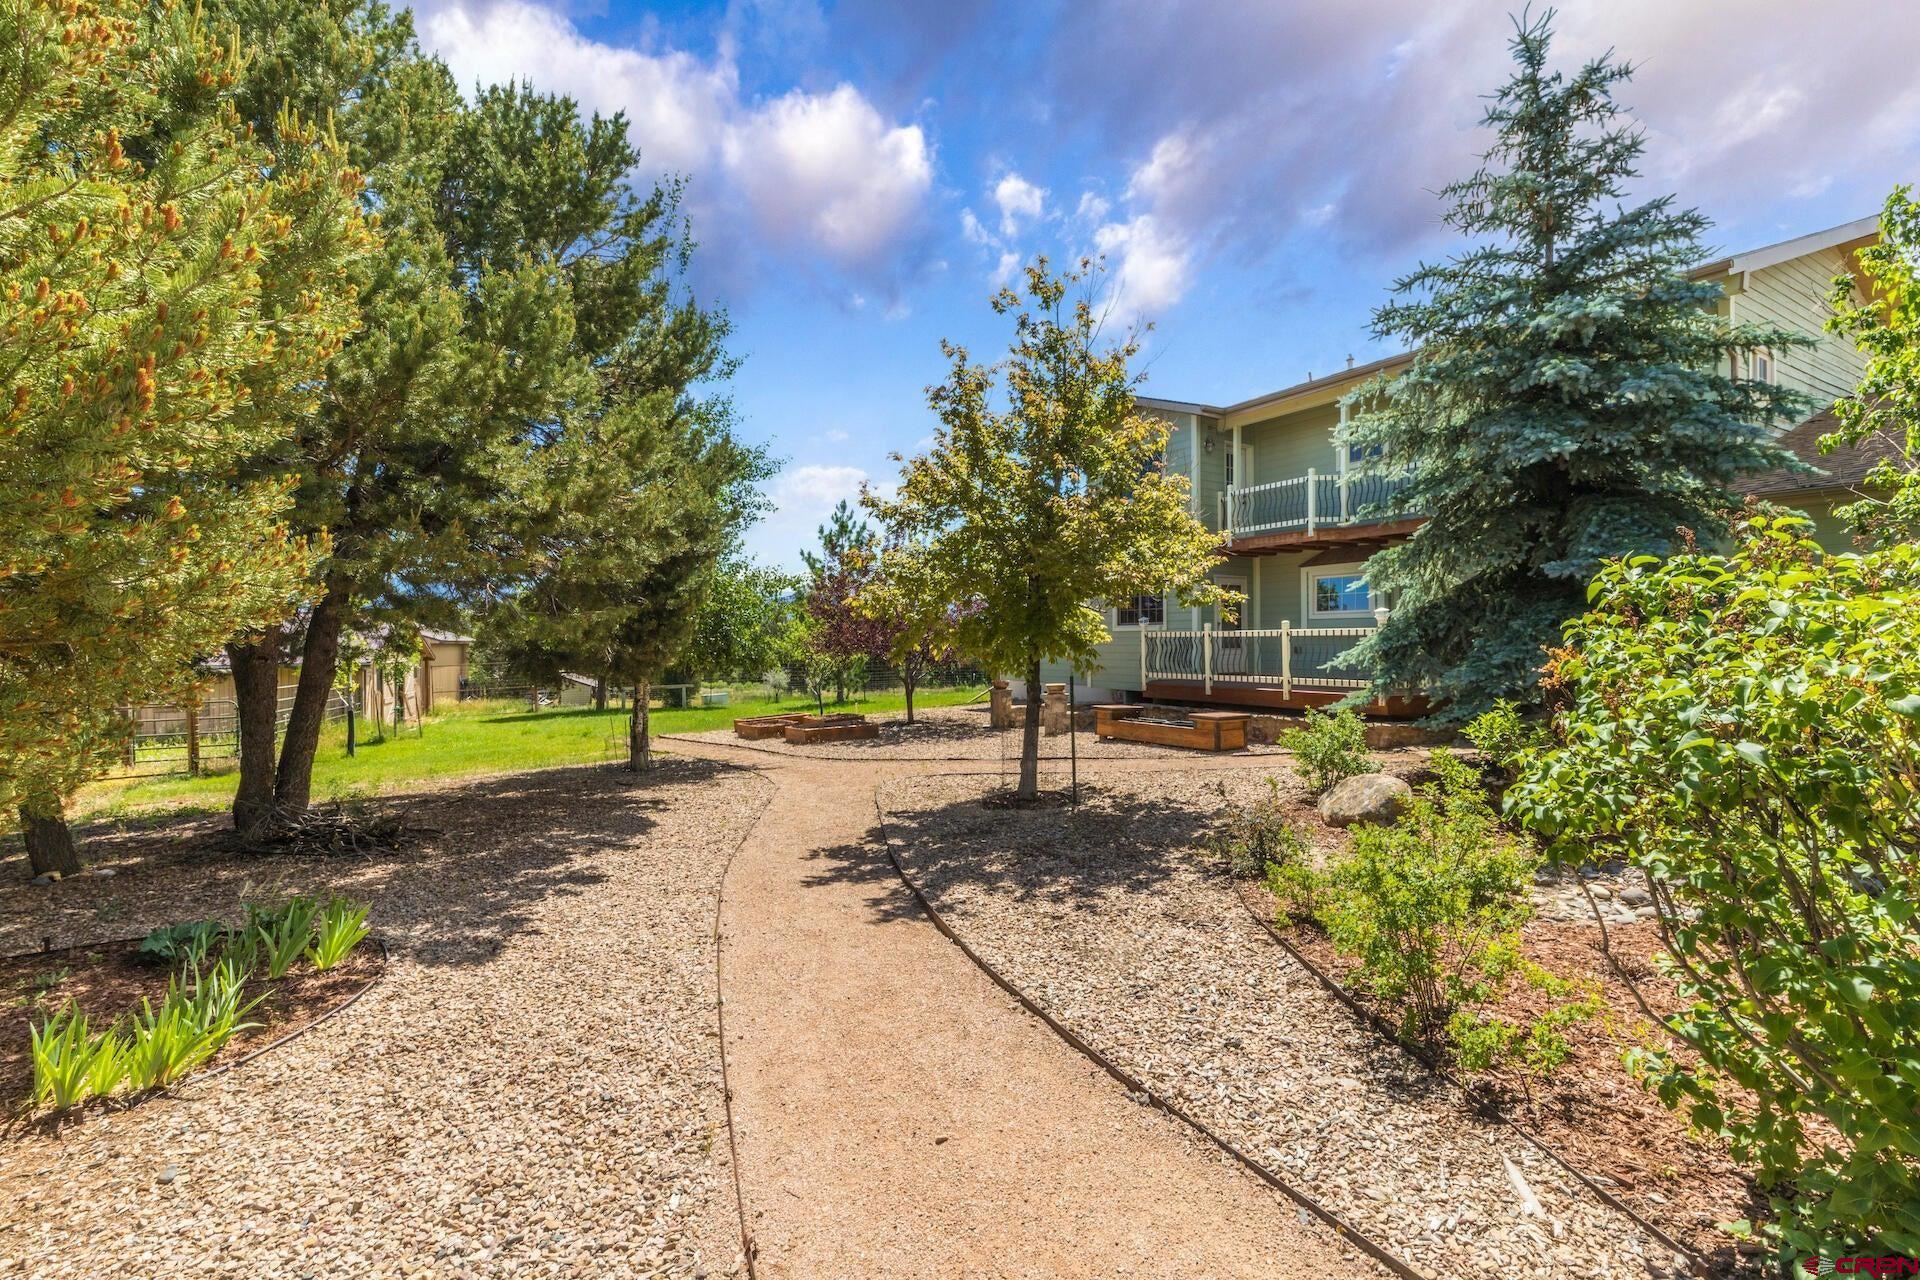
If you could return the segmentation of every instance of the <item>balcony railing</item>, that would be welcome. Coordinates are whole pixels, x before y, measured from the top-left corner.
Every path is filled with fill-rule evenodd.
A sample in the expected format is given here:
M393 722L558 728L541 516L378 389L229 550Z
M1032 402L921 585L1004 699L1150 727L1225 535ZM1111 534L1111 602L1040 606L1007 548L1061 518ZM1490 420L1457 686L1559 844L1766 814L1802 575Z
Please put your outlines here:
M1406 477L1371 473L1321 473L1312 469L1304 476L1258 485L1230 488L1222 495L1222 525L1229 538L1300 529L1311 535L1323 528L1371 523L1398 517L1386 504L1409 483Z
M1367 687L1368 682L1336 669L1336 662L1374 627L1297 628L1283 623L1282 628L1262 630L1204 627L1199 630L1141 629L1143 680L1147 681L1201 683L1208 694L1218 685L1255 685L1279 689L1286 698L1298 691L1343 692Z

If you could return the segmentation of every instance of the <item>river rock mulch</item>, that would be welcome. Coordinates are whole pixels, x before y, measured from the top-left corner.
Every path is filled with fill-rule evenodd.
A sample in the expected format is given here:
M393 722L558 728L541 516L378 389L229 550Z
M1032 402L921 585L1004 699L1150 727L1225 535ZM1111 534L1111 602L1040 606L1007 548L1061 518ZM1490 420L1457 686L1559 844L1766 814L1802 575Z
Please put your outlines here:
M1246 802L1265 790L1265 770L1103 775L1076 812L1057 807L1017 810L983 805L980 779L916 779L882 789L890 839L912 878L973 947L1064 1024L1427 1275L1463 1280L1491 1275L1587 1278L1673 1275L1681 1261L1506 1127L1474 1115L1465 1097L1364 1027L1261 931L1214 860L1195 849L1198 834L1226 802ZM1298 793L1301 784L1282 771L1283 787Z
M979 760L1017 770L1021 746L1020 729L993 730L985 706L947 707L918 712L914 723L905 722L903 713L868 716L882 729L878 738L847 742L791 744L776 738L745 742L728 729L664 736L717 744L746 746L784 754L834 760ZM1041 770L1049 786L1064 782L1070 767L1070 753L1077 752L1079 760L1193 758L1208 754L1177 748L1097 738L1091 729L1081 729L1070 744L1066 735L1040 737ZM1238 755L1280 754L1282 749L1268 745L1251 745Z
M282 1277L711 1276L743 1273L721 1078L713 970L715 897L723 867L772 793L759 775L704 762L671 759L645 780L609 767L543 771L458 786L407 799L410 816L439 833L406 852L382 858L248 858L209 847L210 823L178 823L94 841L87 855L116 872L29 889L18 858L0 862L0 947L9 952L134 933L171 920L237 915L240 903L296 892L340 893L372 903L371 923L393 949L385 977L345 1013L245 1066L135 1109L94 1111L63 1127L14 1124L0 1140L0 1275L29 1277L206 1276Z

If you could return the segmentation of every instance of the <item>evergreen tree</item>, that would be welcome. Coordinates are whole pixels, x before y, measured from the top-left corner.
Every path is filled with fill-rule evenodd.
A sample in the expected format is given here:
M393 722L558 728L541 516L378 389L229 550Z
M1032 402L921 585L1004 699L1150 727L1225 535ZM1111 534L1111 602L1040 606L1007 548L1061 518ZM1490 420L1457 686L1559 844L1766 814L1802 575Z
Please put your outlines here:
M928 392L938 423L930 451L906 461L896 498L869 497L866 504L900 540L889 552L888 572L926 595L965 607L954 628L957 646L996 671L1019 673L1029 691L1017 795L1028 800L1038 795L1039 680L1042 661L1063 659L1090 666L1096 645L1110 639L1102 615L1087 602L1174 590L1188 604L1222 603L1225 594L1208 580L1219 538L1191 514L1187 481L1162 467L1169 424L1137 409L1128 363L1138 348L1134 335L1105 346L1094 304L1084 293L1069 299L1094 266L1056 278L1044 258L1025 270L1024 294L1003 289L991 302L996 314L1014 316L1014 338L1007 358L997 369L976 365L963 347L942 343L950 364L947 380ZM1000 375L1006 380L1007 408L993 404Z
M811 646L831 671L837 702L845 703L847 683L857 664L888 652L896 630L889 619L855 607L855 598L868 587L877 562L878 540L870 526L856 515L851 505L843 499L837 504L827 523L818 527L819 551L801 551L810 573L804 608L813 624L808 633Z
M366 203L379 219L386 244L353 272L363 329L328 366L325 397L298 421L290 446L248 458L247 471L296 476L295 530L326 543L302 626L243 634L229 645L241 726L241 768L234 809L236 827L247 832L308 805L314 756L338 670L342 631L349 626L448 624L461 592L483 580L500 550L494 508L512 477L501 469L530 424L546 420L587 381L571 346L575 318L560 274L536 252L488 263L455 252L448 231L463 215L444 200L455 139L471 118L444 67L416 49L410 15L371 0L207 0L210 18L264 49L239 86L251 126L266 137L286 110L331 119L367 183ZM301 673L281 744L276 744L277 668L297 655Z
M1351 654L1379 692L1421 691L1454 719L1470 717L1502 697L1533 697L1545 647L1582 606L1586 584L1605 559L1636 554L1664 555L1694 536L1720 537L1733 504L1728 482L1748 473L1792 463L1768 438L1768 428L1807 409L1803 396L1726 373L1728 355L1805 345L1809 339L1766 326L1730 324L1716 314L1719 285L1690 278L1708 222L1666 198L1622 206L1645 142L1613 97L1632 69L1604 55L1570 76L1547 69L1553 13L1515 23L1515 74L1494 97L1483 122L1496 136L1478 173L1446 188L1447 222L1476 246L1445 263L1423 266L1395 284L1397 299L1375 312L1374 333L1417 348L1408 370L1360 389L1347 441L1377 453L1376 466L1411 477L1394 505L1429 517L1409 540L1378 553L1368 563L1369 586L1392 605L1389 620Z
M650 764L646 690L690 644L716 564L737 547L739 529L760 509L754 483L767 473L764 456L733 438L731 403L696 390L731 373L725 314L702 308L675 287L691 247L678 227L676 190L664 186L638 196L627 181L638 162L623 117L581 119L572 100L515 86L484 91L457 133L440 203L450 245L477 272L530 256L553 272L572 323L566 350L584 374L561 412L528 421L512 449L492 536L500 557L486 619L496 645L533 671L581 670L635 690L631 764Z
M209 38L195 17L172 7L17 0L0 7L0 39L11 52L0 75L0 358L6 384L0 426L0 801L21 811L33 871L76 871L77 858L62 816L67 798L114 750L124 706L193 696L191 663L235 631L284 614L298 600L314 547L286 527L290 486L277 475L235 480L233 459L277 446L313 401L316 376L350 331L354 316L342 266L368 246L355 201L357 183L334 141L292 114L278 118L271 155L250 138L233 105L241 49Z

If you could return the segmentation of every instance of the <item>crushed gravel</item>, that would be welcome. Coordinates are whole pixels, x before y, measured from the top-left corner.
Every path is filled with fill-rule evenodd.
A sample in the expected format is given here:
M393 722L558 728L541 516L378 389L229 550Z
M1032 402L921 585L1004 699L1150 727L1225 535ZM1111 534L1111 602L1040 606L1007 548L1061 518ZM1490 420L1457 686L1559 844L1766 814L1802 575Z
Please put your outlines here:
M883 788L890 838L914 881L982 955L1069 1027L1426 1274L1448 1280L1491 1275L1587 1278L1668 1275L1679 1260L1508 1129L1472 1116L1457 1090L1423 1072L1402 1052L1370 1035L1300 967L1260 933L1219 867L1195 848L1198 831L1225 803L1244 803L1265 789L1266 769L1105 773L1079 810L984 808L981 778L918 778ZM1301 785L1281 766L1283 787L1297 795ZM1521 1184L1537 1199L1541 1213L1529 1213Z
M128 1111L101 1111L58 1130L14 1127L0 1142L0 1275L38 1277L170 1276L717 1276L742 1272L716 1028L713 958L716 891L724 865L772 793L761 776L700 761L672 760L646 780L609 768L548 770L451 788L410 801L411 816L441 832L425 846L387 859L268 859L202 852L206 824L180 824L97 844L89 854L118 872L34 889L0 865L0 942L8 951L127 935L172 919L237 915L239 903L297 890L342 893L372 901L372 922L394 951L385 979L343 1015L236 1072L184 1086L178 1097Z

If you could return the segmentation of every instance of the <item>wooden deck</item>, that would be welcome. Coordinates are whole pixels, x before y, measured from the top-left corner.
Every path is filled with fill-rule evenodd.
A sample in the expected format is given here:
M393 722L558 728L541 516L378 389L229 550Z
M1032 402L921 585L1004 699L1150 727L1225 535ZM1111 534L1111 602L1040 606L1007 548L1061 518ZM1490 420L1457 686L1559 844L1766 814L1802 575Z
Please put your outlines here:
M1312 532L1300 529L1232 536L1220 549L1223 554L1245 557L1254 557L1294 551L1377 548L1388 543L1409 536L1426 521L1424 516L1369 524L1324 525Z
M1240 682L1230 684L1216 683L1211 692L1207 692L1202 681L1148 681L1142 695L1149 701L1202 704L1244 710L1303 710L1331 705L1345 697L1350 691L1294 688L1289 696L1278 683L1269 686ZM1430 708L1424 699L1392 697L1363 707L1362 712L1366 717L1393 720L1418 718L1427 714Z

